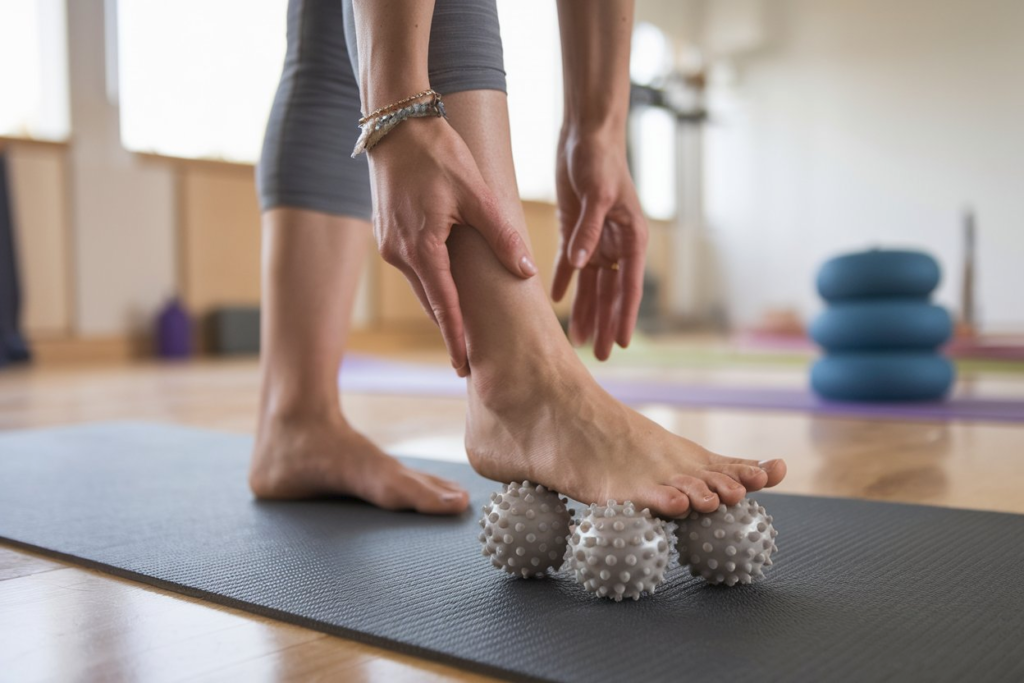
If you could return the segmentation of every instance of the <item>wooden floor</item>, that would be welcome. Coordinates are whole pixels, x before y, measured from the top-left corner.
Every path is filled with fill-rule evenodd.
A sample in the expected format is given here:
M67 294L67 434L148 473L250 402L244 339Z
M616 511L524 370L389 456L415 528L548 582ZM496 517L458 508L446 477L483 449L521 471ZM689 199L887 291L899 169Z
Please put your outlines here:
M458 670L150 588L0 545L0 680L329 680L364 681L485 680ZM780 492L850 497L1024 513L1024 425L977 423L914 423L825 418L787 412L701 411L645 405L647 416L722 453L760 459L786 457L790 473ZM0 373L0 431L116 419L144 419L248 433L253 429L257 387L256 364L250 360L169 365L146 365L17 370ZM351 421L388 449L406 454L460 460L464 401L345 394L344 407ZM722 369L699 372L700 382L790 385L801 380L797 370ZM974 388L995 395L1024 397L1024 377L968 378Z

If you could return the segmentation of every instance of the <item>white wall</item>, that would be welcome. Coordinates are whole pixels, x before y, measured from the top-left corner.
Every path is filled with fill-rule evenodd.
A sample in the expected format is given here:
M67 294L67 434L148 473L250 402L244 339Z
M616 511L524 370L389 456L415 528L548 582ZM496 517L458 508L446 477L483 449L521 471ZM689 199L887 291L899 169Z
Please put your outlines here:
M70 148L71 222L73 232L76 308L75 333L84 336L111 336L150 329L159 306L175 287L175 193L173 172L167 166L148 162L122 149L117 108L106 98L103 0L76 0L68 2L72 141Z
M819 309L812 278L823 260L837 252L876 245L920 247L936 255L945 269L938 299L956 308L960 284L960 213L967 204L976 208L979 224L977 301L985 331L1024 331L1024 1L1010 0L774 0L762 3L765 43L754 51L731 56L709 93L713 121L706 133L706 201L709 229L717 249L724 297L734 322L749 323L767 306L792 306L809 315Z

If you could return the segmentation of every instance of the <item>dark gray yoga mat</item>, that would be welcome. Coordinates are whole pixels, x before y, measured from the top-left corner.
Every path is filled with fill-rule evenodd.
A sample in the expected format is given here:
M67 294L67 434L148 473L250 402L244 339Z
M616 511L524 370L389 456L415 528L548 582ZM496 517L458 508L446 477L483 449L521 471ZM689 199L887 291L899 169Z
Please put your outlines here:
M0 435L0 538L114 574L329 632L505 677L580 681L743 680L875 681L879 680L1024 681L1024 516L821 498L758 494L780 529L778 560L764 581L748 587L711 588L676 567L663 590L638 602L616 603L594 599L565 576L529 583L499 574L480 553L476 513L495 486L462 465L417 460L416 466L462 481L472 493L474 512L456 520L380 511L353 501L256 503L245 488L248 437L150 424L111 423Z

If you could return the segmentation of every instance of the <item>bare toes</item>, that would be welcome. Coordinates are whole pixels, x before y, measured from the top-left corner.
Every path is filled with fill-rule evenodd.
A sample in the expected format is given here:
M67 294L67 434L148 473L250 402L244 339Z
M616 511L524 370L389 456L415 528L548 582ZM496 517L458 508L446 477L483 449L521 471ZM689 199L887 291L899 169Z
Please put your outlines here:
M464 492L465 490L462 486L455 482L441 477L425 473L420 473L429 478L434 483L450 491L457 492Z
M772 487L778 484L785 478L787 471L786 463L780 459L775 459L771 460L760 462L761 468L767 473L767 482L764 487Z
M710 488L718 494L721 503L728 505L734 505L741 501L745 497L746 489L737 481L732 477L722 473L708 471L704 473L703 478Z
M653 488L648 497L641 497L633 501L636 506L650 508L653 514L670 519L684 516L690 510L690 498L677 487L660 485Z
M468 494L463 491L453 491L432 481L428 475L409 470L396 477L378 501L374 501L382 507L395 510L412 509L424 514L451 515L461 513L467 508L469 503Z
M684 475L677 475L669 482L676 488L688 496L692 508L699 512L712 512L719 506L720 502L718 495L711 491L708 485L702 480L692 476Z
M768 476L766 472L756 465L740 464L721 464L712 467L713 470L722 474L742 484L748 492L763 489L768 480Z

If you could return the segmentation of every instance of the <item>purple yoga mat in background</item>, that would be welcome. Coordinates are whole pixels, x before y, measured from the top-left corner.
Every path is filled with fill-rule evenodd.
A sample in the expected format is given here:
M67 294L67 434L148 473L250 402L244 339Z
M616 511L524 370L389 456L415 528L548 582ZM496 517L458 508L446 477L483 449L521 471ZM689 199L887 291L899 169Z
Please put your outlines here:
M855 403L824 401L805 389L749 387L729 387L640 380L598 379L603 387L619 400L631 405L658 403L687 408L720 408L797 411L823 415L900 420L955 420L1024 422L1024 400L992 399L956 397L940 402L912 403ZM388 394L445 397L465 397L465 380L458 378L450 368L425 364L398 362L364 356L345 358L340 379L341 389L355 393Z

